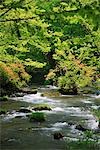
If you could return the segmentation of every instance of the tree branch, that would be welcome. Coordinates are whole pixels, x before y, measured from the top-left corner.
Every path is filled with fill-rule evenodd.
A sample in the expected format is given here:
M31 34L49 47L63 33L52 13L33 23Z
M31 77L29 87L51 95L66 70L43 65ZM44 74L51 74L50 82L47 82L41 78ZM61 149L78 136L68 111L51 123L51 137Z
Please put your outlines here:
M12 8L9 8L9 9L5 11L5 12L0 15L0 17L4 16L5 14L9 12Z
M0 22L10 22L13 21L11 22L24 21L34 19L36 17L30 17L28 18L20 18L8 19L1 19Z

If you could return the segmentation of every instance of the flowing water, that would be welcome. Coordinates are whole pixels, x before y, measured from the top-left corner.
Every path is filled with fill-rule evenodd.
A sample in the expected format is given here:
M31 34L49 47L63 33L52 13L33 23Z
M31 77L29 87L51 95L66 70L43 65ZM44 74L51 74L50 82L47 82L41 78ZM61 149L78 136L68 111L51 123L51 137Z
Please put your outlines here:
M66 150L67 141L78 141L79 139L83 139L85 135L82 131L75 129L76 125L80 124L82 125L89 130L98 131L97 134L93 134L92 139L93 140L97 140L99 146L100 140L100 132L98 129L98 120L93 114L91 111L93 109L100 110L100 97L98 96L91 95L87 96L86 95L82 96L76 96L66 95L68 96L63 95L56 97L49 98L40 96L44 91L48 91L49 92L52 90L56 90L56 88L54 87L50 87L48 88L40 88L38 93L36 94L29 94L22 97L17 97L11 98L11 100L7 102L2 102L1 105L2 108L7 109L8 113L5 115L1 115L0 119L1 123L1 150L19 150L23 149L24 150ZM20 113L15 111L22 107L30 109L35 105L37 104L48 104L52 109L52 111L43 111L46 115L46 121L42 123L38 123L30 122L28 117L27 117L25 113ZM59 140L55 140L52 135L56 132L60 132L64 137L64 138Z

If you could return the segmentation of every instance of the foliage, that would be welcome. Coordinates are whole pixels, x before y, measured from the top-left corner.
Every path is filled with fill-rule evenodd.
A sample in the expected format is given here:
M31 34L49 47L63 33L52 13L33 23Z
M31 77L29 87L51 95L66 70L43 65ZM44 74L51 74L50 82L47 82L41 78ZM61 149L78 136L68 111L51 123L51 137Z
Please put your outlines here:
M11 84L11 85L16 87L19 88L24 85L25 85L28 80L29 80L30 76L26 73L23 65L19 63L8 63L0 62L0 66L1 78L1 87L6 87L6 86Z
M4 97L0 97L0 101L8 101L9 97L8 99L8 96L2 96Z
M30 116L30 121L42 122L45 121L45 117L44 113L40 112L33 112Z
M81 150L79 149L84 150L89 149L90 150L99 149L100 147L98 143L94 141L76 141L78 142L74 141L70 142L68 141L66 146L66 150Z
M100 46L98 37L99 36L100 30L99 26L100 22L100 21L96 19L99 15L100 15L98 9L96 13L96 9L99 5L98 1L84 1L86 2L80 1L61 2L60 0L56 2L56 4L52 2L52 8L48 8L51 13L51 14L46 15L45 19L51 24L50 29L51 27L53 37L52 40L52 46L54 51L53 54L53 58L56 62L55 69L51 70L47 76L46 80L52 80L61 88L68 89L72 89L75 87L78 89L83 87L96 85L98 83L99 73L99 50Z
M97 118L98 121L100 121L100 109L99 108L97 109L93 109L93 113Z
M31 74L39 70L45 72L46 75L48 71L48 74L46 78L46 82L56 84L59 88L68 89L76 87L77 90L83 87L90 86L96 86L99 90L99 78L100 64L99 60L100 50L100 22L98 18L100 17L99 6L99 0L69 0L71 1L53 0L48 1L44 0L7 0L2 0L0 4L0 58L1 64L5 66L6 70L3 67L2 75L6 74L3 82L9 82L19 88L24 84L28 77L28 74L24 72ZM22 69L24 73L19 76L16 72L11 66L12 64L16 66L14 67L18 70ZM22 67L17 66L18 64L23 65L23 70Z

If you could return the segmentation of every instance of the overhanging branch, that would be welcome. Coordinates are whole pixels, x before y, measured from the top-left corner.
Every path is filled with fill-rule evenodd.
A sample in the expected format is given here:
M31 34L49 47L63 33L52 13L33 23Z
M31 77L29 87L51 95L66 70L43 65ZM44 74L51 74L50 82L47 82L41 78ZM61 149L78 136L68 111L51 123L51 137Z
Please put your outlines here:
M5 11L5 12L0 15L0 17L4 16L5 14L9 12L12 8L9 9Z
M4 19L0 20L0 22L11 22L24 21L34 19L36 17L30 17L26 18L20 18L8 19Z

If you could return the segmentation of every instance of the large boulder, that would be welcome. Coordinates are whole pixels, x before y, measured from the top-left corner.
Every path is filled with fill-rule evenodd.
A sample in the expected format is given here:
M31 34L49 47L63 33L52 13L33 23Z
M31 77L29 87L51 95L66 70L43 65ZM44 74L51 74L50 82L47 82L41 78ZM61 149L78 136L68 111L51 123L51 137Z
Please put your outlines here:
M48 110L48 111L53 110L47 105L38 105L34 107L33 110L37 111Z
M9 97L8 99L8 96L2 96L4 97L0 97L0 101L8 101Z
M2 109L0 109L0 115L5 115L6 113L6 111Z

